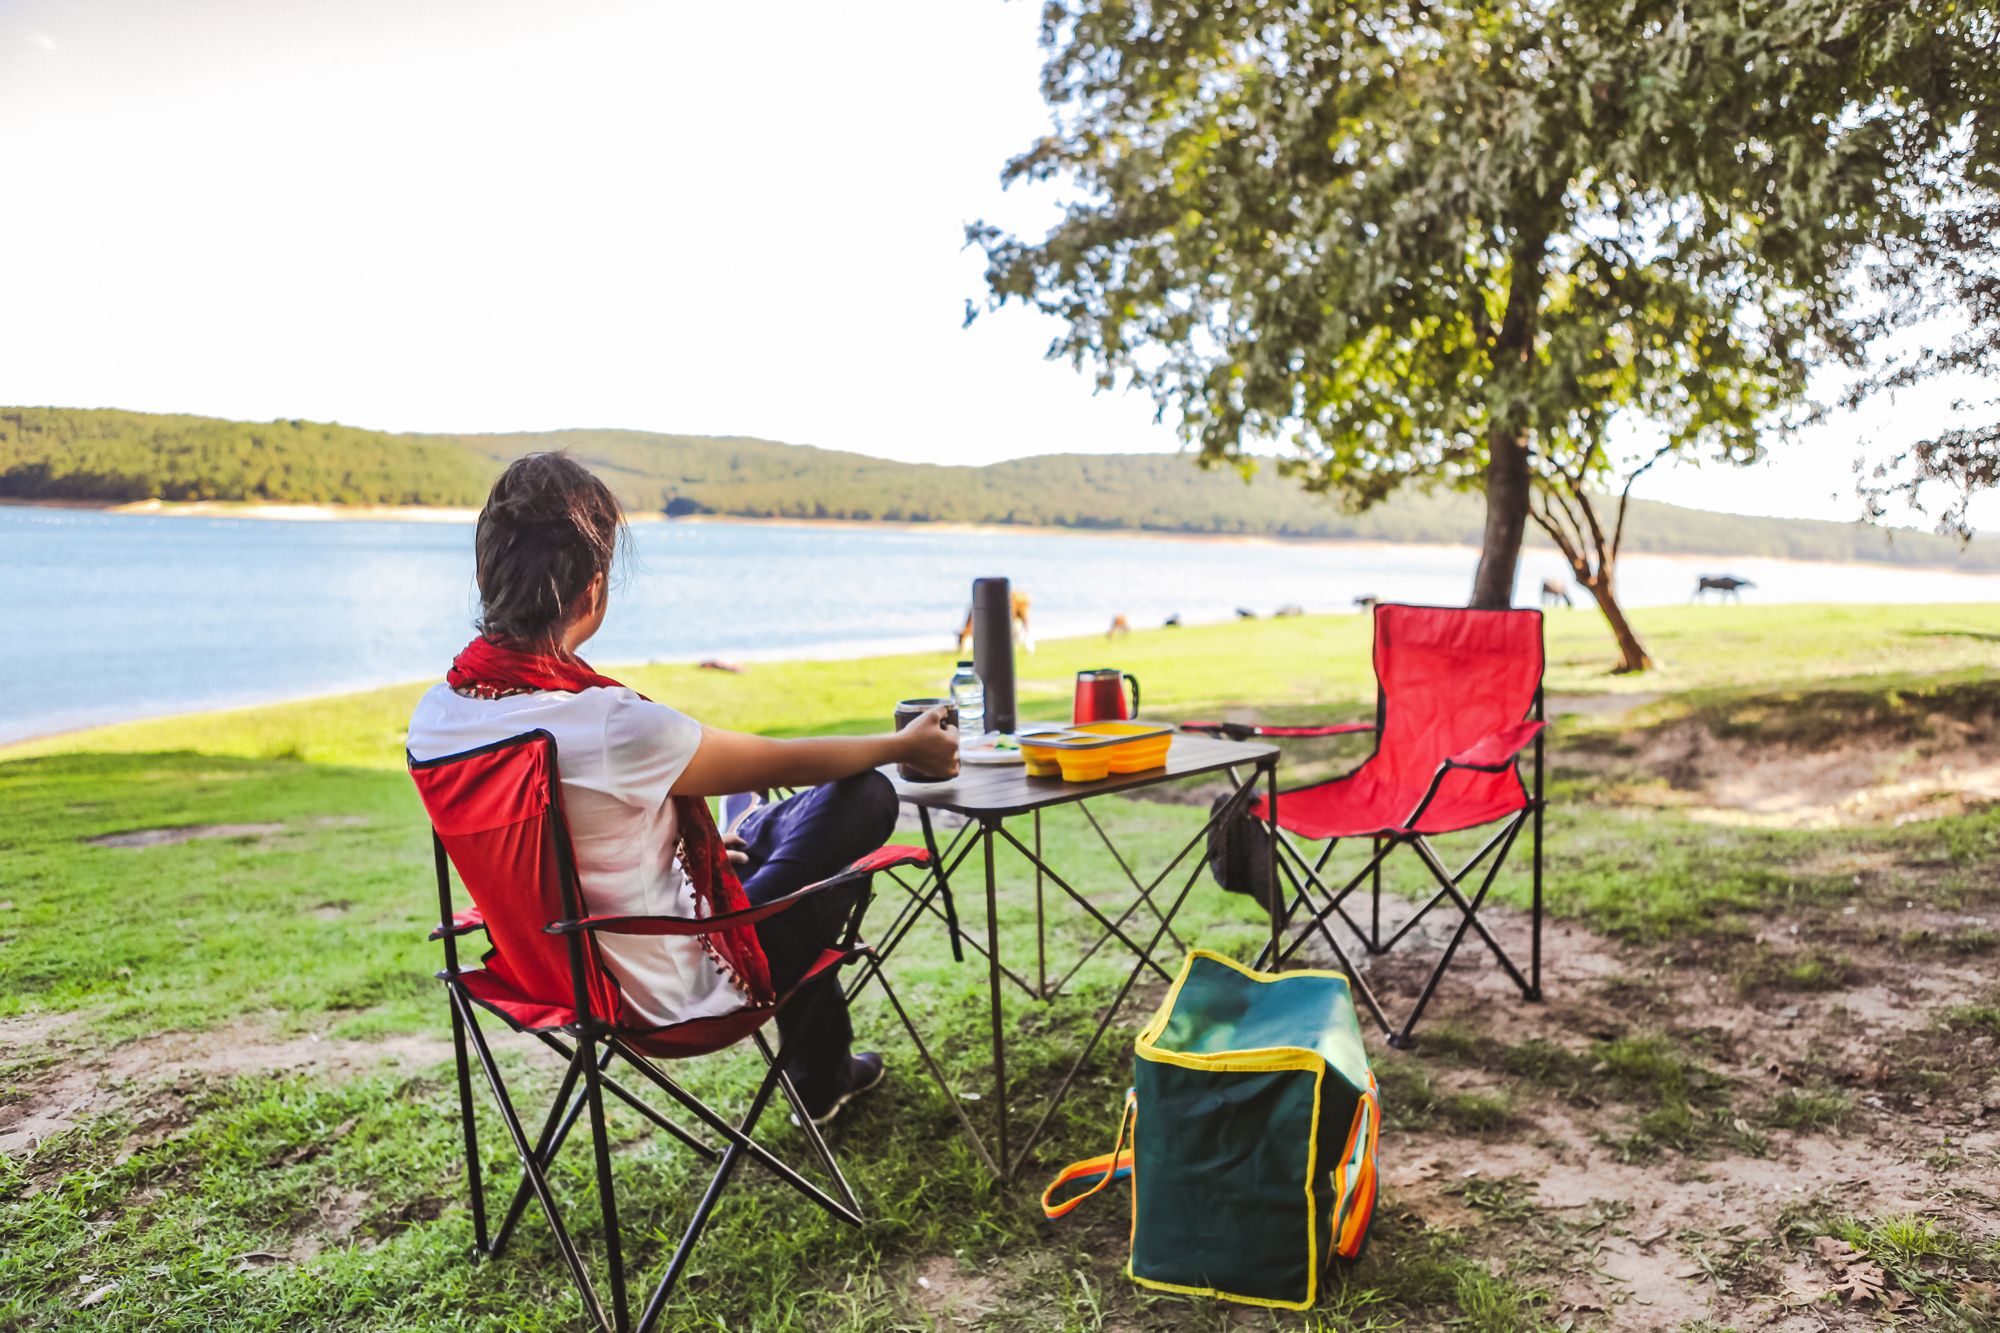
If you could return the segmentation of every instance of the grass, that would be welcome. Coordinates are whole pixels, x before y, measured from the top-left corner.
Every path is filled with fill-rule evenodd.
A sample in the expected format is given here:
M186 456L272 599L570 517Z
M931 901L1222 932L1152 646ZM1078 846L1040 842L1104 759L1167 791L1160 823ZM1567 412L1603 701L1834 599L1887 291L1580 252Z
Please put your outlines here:
M425 824L401 766L402 724L420 686L122 726L0 750L0 1019L71 1015L75 1040L110 1043L160 1028L227 1032L231 1042L440 1033ZM504 1263L473 1269L446 1069L423 1064L347 1075L138 1078L133 1099L0 1164L0 1328L574 1328L577 1308L536 1219ZM931 1326L914 1274L943 1255L983 1280L982 1328L1218 1329L1246 1326L1219 1306L1138 1292L1122 1276L1123 1204L1045 1223L1026 1188L987 1183L910 1052L889 1041L901 1075L842 1122L838 1147L867 1192L868 1227L841 1231L765 1181L745 1176L725 1204L667 1323L679 1329L888 1330ZM1552 909L1652 951L1672 967L1746 948L1747 921L1773 910L1837 910L1863 892L1850 877L1796 871L1815 852L1923 856L1942 892L1972 895L2000 852L2000 816L1978 813L1920 828L1809 834L1696 825L1672 813L1599 806L1589 774L1560 772L1550 819ZM1609 646L1598 619L1584 611L1550 618L1550 688L1569 693L1632 693L1644 716L1730 706L1731 693L1801 691L1828 675L1860 694L1917 697L1929 677L1981 684L2000 608L1667 608L1637 615L1664 668L1642 679L1608 677ZM1479 1137L1518 1131L1520 1099L1548 1092L1616 1110L1605 1132L1633 1156L1697 1151L1728 1131L1731 1088L1694 1053L1639 1026L1574 1048L1540 1041L1482 1050L1427 1028L1419 1052L1381 1061L1390 1121L1384 1151L1416 1127ZM1362 618L1324 617L1136 633L1108 655L1144 678L1150 713L1181 717L1253 703L1281 716L1365 716L1373 704ZM1331 1286L1318 1310L1268 1326L1328 1330L1448 1326L1497 1332L1553 1327L1558 1315L1533 1266L1495 1258L1490 1241L1428 1226L1388 1197L1368 1257ZM888 700L935 686L950 667L944 653L832 663L755 665L742 677L661 665L613 672L711 722L780 734L880 728ZM919 931L895 960L897 985L966 1087L983 1077L984 973L952 964L942 939ZM688 1162L615 1116L633 1267L660 1261L699 1183ZM1076 994L1049 1006L1007 1000L1018 1088L1052 1086L1123 976L1106 957L1079 973ZM1129 1068L1123 1040L1159 989L1139 994L1084 1075L1023 1184L1105 1146ZM1203 822L1203 807L1113 800L1099 811L1123 846L1150 852L1177 845ZM1024 716L1058 715L1073 671L1108 657L1100 640L1050 643L1022 663ZM1180 922L1202 944L1246 957L1261 936L1253 914L1202 878ZM1130 892L1079 818L1056 814L1044 830L1052 858L1108 903ZM140 849L88 841L137 828L275 824L275 830ZM1000 928L1020 960L1033 916L1021 862L1003 848ZM1835 1095L1804 1090L1772 1106L1770 1123L1805 1129L1839 1124ZM735 1056L701 1071L698 1087L740 1105L752 1069ZM47 1071L34 1050L0 1060L0 1104ZM1491 1077L1479 1089L1445 1088L1425 1061L1474 1062ZM584 1155L558 1164L559 1190L588 1198ZM483 1126L488 1168L506 1180L504 1139L490 1114ZM1524 861L1496 881L1496 898L1526 902ZM856 1021L871 1039L891 1033L890 1016L869 1000ZM1088 938L1077 913L1058 914L1057 952ZM1422 871L1407 857L1386 876L1392 892L1417 889ZM1581 713L1562 721L1563 737L1601 734L1604 725ZM1808 989L1818 977L1780 970L1759 986ZM548 1071L509 1053L519 1077L547 1088ZM1308 765L1354 752L1305 749ZM959 903L976 931L981 904Z
M1820 1085L1798 1089L1786 1089L1774 1097L1762 1116L1763 1122L1770 1127L1799 1131L1813 1131L1840 1127L1853 1112L1854 1101L1852 1095L1838 1088Z
M1925 1327L1991 1329L2000 1314L2000 1246L1972 1240L1935 1219L1915 1214L1853 1215L1821 1209L1808 1209L1791 1220L1790 1235L1802 1239L1825 1235L1847 1244L1885 1272L1889 1290L1908 1299L1904 1314L1922 1319Z

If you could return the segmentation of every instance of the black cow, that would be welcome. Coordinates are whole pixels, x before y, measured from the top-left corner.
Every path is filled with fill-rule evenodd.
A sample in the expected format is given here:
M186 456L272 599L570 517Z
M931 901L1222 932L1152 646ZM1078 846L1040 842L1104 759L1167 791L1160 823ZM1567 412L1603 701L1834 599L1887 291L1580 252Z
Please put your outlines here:
M1696 590L1690 601L1702 599L1706 593L1713 591L1719 594L1718 600L1726 601L1731 600L1741 601L1739 590L1755 586L1752 581L1732 576L1704 576L1699 577Z

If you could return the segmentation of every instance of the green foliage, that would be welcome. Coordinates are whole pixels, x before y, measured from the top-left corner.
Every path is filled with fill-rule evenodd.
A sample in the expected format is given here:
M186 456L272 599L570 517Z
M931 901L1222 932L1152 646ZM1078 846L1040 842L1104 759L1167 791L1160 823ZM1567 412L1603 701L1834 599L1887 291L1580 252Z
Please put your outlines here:
M490 471L451 443L297 420L251 423L106 410L0 408L0 497L118 502L155 498L178 501L238 500L356 504L474 504L483 499Z
M507 435L407 436L298 421L264 425L124 412L0 408L0 497L117 502L147 498L384 504L477 505L500 466L529 451L565 448L607 480L630 510L759 518L972 523L1077 529L1446 544L1477 543L1483 519L1476 499L1450 491L1407 494L1393 505L1355 513L1302 492L1267 470L1248 478L1194 469L1172 455L1047 455L976 467L911 464L766 440L598 430ZM1626 549L2000 568L2000 541L1964 547L1940 537L1855 524L1742 517L1634 501Z
M1966 139L1985 144L1993 23L1990 3L1936 13L1831 0L1763 0L1747 5L1578 0L1558 6L1281 3L1277 0L1060 0L1045 7L1043 88L1055 129L1007 165L1005 179L1062 182L1072 193L1060 224L1036 241L977 224L994 304L1029 303L1066 324L1051 352L1149 390L1209 461L1238 458L1258 440L1289 439L1306 484L1372 502L1413 476L1463 480L1485 466L1488 440L1529 444L1539 473L1599 473L1609 424L1622 411L1653 421L1672 445L1750 458L1760 421L1803 395L1810 364L1852 357L1872 330L1850 300L1850 277L1878 244L1922 240L1924 206L1943 187L1989 188L1957 173ZM1905 48L1919 27L1931 38L1917 60Z

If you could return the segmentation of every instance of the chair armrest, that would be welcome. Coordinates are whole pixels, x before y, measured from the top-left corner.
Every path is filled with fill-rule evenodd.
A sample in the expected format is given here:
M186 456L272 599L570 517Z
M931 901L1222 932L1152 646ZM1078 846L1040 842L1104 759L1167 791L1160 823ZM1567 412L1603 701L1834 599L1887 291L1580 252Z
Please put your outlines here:
M930 862L929 853L923 849L891 844L852 863L837 874L769 902L728 913L702 917L674 915L611 915L552 922L544 927L546 933L562 935L589 932L660 936L699 936L734 927L753 925L787 910L808 899L886 869Z
M1446 776L1455 769L1494 773L1504 772L1511 768L1516 756L1550 725L1544 721L1529 720L1501 728L1441 762L1436 770L1424 795L1404 822L1406 827L1414 826L1437 795Z
M1283 739L1321 737L1347 734L1374 733L1377 724L1370 722L1305 726L1288 726L1206 721L1188 721L1179 724L1182 731L1221 736L1235 740L1245 740L1260 737Z
M1501 771L1548 727L1548 722L1531 720L1521 722L1494 732L1445 760L1447 766L1491 772Z
M434 941L466 935L485 928L482 911L475 905L455 913L449 925L442 924L432 927L427 939Z

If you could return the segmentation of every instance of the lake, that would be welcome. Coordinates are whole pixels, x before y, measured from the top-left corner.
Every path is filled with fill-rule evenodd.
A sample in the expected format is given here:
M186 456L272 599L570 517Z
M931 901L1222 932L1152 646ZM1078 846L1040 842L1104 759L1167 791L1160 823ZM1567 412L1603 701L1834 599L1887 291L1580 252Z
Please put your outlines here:
M0 505L0 742L111 721L437 677L470 635L476 608L470 523L268 520L157 516ZM1116 613L1142 628L1177 613L1190 623L1226 619L1240 606L1265 615L1290 602L1312 611L1348 611L1362 594L1418 602L1463 603L1477 555L1467 548L1249 542L1047 533L708 521L635 524L633 558L614 588L612 615L588 654L601 663L855 654L879 649L948 647L965 611L973 577L1004 574L1031 595L1038 637L1103 631ZM1628 556L1620 578L1632 606L1686 602L1698 574L1727 572L1754 580L1756 602L1932 602L2000 600L2000 577L1862 564L1842 565L1701 556ZM1529 550L1518 584L1530 602L1543 577L1568 577L1552 552Z

